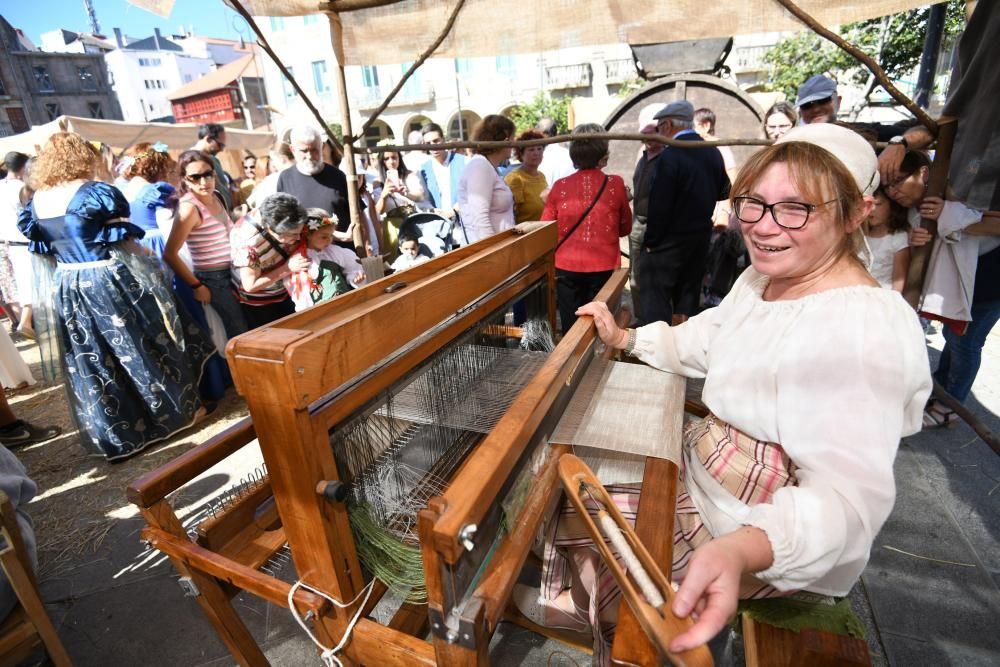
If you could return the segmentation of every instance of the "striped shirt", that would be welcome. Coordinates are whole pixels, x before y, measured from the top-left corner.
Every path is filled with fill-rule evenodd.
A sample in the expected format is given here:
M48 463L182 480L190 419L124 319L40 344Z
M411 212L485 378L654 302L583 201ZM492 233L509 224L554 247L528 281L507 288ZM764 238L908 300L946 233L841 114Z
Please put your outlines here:
M232 228L230 239L232 250L232 279L239 299L242 303L260 306L276 303L291 298L282 281L278 280L253 293L246 292L243 288L239 269L246 267L257 269L264 275L287 261L261 234L245 215ZM293 244L282 246L289 255L293 253L300 241L296 240ZM256 210L248 215L257 215ZM254 221L261 226L259 219Z
M189 249L193 265L195 270L209 270L230 265L231 254L229 238L229 232L231 224L228 214L224 213L224 218L220 219L211 213L206 205L199 200L191 193L187 193L181 198L181 202L189 202L197 208L201 218L201 222L192 228L186 241Z

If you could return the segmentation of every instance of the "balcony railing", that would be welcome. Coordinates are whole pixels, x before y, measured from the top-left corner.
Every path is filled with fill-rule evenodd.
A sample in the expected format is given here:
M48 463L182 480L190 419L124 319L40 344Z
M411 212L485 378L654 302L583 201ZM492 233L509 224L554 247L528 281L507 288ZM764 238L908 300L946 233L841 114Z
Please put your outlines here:
M545 68L545 85L547 89L558 89L581 88L590 87L592 80L592 71L589 63L582 63L573 65L549 67Z
M408 83L390 102L389 107L409 106L414 105L426 105L434 101L434 91L431 85L417 85ZM378 86L366 86L357 92L356 106L360 110L374 109L380 105L391 90L393 86Z
M637 76L637 72L632 59L616 59L605 61L605 75L607 83L621 83Z

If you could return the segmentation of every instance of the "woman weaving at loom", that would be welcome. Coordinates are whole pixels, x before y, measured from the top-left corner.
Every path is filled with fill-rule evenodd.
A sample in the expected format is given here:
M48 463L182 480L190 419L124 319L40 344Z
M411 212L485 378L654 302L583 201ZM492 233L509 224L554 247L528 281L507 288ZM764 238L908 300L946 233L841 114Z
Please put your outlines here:
M881 289L863 265L864 245L860 227L871 210L878 177L875 154L863 138L844 128L825 124L796 128L748 161L734 184L732 201L752 262L720 305L674 328L660 321L636 330L621 330L603 303L582 306L577 315L593 315L601 340L663 370L705 380L703 400L712 413L686 430L674 531L673 579L682 583L672 608L680 616L696 615L697 624L670 644L678 652L705 643L723 629L740 599L780 596L804 590L830 596L846 596L865 567L872 543L894 504L893 462L900 437L920 431L922 408L932 386L923 336L915 313L896 292ZM602 608L609 587L598 581ZM590 624L600 624L591 603Z

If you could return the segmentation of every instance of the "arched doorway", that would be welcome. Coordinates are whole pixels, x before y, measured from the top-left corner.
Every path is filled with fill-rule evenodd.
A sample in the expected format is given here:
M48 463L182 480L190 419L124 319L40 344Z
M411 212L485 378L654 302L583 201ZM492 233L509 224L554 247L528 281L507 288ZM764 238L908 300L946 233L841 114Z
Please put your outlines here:
M477 113L469 110L463 110L461 113L461 125L459 121L459 114L455 113L450 120L448 128L448 138L455 139L468 140L473 127L482 119Z
M389 125L380 119L376 119L372 124L365 132L364 143L365 147L373 147L380 141L384 139L394 139L395 135Z
M517 103L513 103L506 106L499 111L499 115L503 116L510 119L513 119L513 114L518 107Z
M407 143L413 143L408 140L410 134L415 131L420 131L423 126L432 122L430 118L425 115L419 114L408 118L404 125L404 141Z

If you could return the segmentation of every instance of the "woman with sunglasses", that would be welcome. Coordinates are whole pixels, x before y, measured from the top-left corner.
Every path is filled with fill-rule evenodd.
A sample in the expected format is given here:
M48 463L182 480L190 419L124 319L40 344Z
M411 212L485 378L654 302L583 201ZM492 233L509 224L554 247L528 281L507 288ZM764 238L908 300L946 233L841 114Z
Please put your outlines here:
M825 596L847 596L866 565L873 542L894 504L893 460L901 437L920 431L922 409L931 387L926 347L917 316L896 291L882 289L866 270L861 226L871 210L878 176L875 154L865 139L845 128L822 123L796 128L749 159L732 187L732 204L752 261L721 304L673 327L659 321L638 329L620 329L605 305L590 303L577 314L593 316L602 340L660 369L705 380L702 398L711 414L685 431L681 480L674 526L673 579L682 581L672 609L681 617L696 613L697 623L670 645L676 652L702 644L715 636L735 613L738 599L788 595L802 590Z
M227 337L231 338L247 331L247 324L233 288L230 274L231 256L229 235L232 224L224 203L215 191L215 173L211 157L195 149L183 152L178 161L181 197L177 221L171 230L162 258L174 272L177 280L182 281L193 291L194 299L205 305L211 305L221 317L225 327ZM182 253L189 258L191 266L182 257Z
M109 460L124 459L187 428L207 413L197 392L205 362L216 351L212 343L182 307L178 309L161 273L135 242L145 236L142 229L129 221L130 207L123 194L111 185L93 181L99 155L77 133L55 133L43 147L32 175L35 194L19 218L18 227L29 239L29 249L48 262L36 261L36 267L48 266L52 272L35 274L39 322L44 326L39 339L45 373L51 380L53 369L65 371L67 392L84 446Z

